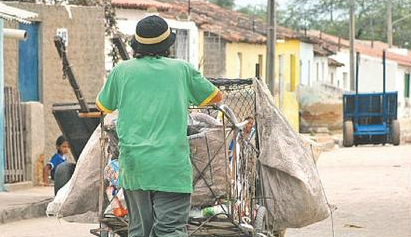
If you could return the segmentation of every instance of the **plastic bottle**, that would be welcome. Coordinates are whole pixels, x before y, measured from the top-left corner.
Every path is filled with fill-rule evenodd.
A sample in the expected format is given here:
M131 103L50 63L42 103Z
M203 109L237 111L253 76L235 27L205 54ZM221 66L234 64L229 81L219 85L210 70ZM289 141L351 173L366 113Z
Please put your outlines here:
M203 217L201 209L197 208L194 208L190 210L189 216L192 218L201 218Z
M212 207L208 207L201 210L202 216L207 218L217 214L224 213L230 214L229 213L229 211L226 205L222 204L221 205L217 205ZM224 215L220 215L217 217L222 218L226 218L226 216Z

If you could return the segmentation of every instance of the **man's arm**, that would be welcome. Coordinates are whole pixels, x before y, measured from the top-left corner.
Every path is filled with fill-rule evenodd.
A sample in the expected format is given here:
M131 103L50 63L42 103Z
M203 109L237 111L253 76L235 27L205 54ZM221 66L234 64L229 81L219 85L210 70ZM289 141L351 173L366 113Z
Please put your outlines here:
M223 96L220 90L208 80L197 70L190 64L187 64L189 68L190 74L188 80L188 94L189 102L196 106L201 107L208 105L216 104L221 101Z
M223 96L221 91L218 91L218 92L211 101L210 101L205 105L212 105L220 102L221 101L222 101Z
M116 66L111 72L108 77L107 80L103 86L97 97L95 102L96 104L97 109L102 112L107 114L112 112L117 109L117 101L118 91L115 79L117 70Z

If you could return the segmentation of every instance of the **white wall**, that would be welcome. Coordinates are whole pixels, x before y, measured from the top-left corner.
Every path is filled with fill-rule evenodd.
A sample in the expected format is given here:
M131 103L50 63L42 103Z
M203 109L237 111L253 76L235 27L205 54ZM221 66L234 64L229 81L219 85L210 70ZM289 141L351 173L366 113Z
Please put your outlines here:
M302 43L304 42L300 43L300 84L305 85L312 85L313 73L313 65L314 57L313 50L313 46L312 44Z
M383 92L383 68L382 59L378 58L370 57L362 54L360 61L359 70L359 92ZM398 91L397 82L397 72L398 64L392 61L386 60L386 91Z
M350 86L349 79L349 51L345 49L343 49L340 51L336 53L338 54L332 55L329 57L339 62L344 64L344 66L336 68L335 79L335 85L340 88L345 90L349 90ZM346 75L346 83L344 83L344 75Z
M333 66L328 66L328 81L327 83L334 86L337 86L337 78L336 80L337 74L337 67ZM332 79L333 77L333 81Z
M117 25L120 32L127 35L131 35L135 34L135 29L138 22L140 20L147 16L148 16L146 11L130 9L116 9L116 13ZM198 66L198 29L194 22L190 21L178 21L171 19L165 19L168 24L170 28L177 29L181 29L188 30L189 34L189 59L188 61L196 67Z
M314 56L313 72L314 74L313 80L315 84L320 83L331 83L329 82L328 73L328 57L318 56Z
M397 76L396 81L398 92L398 106L399 110L398 112L398 116L404 118L411 118L411 98L406 98L404 97L405 87L405 74L409 74L411 73L411 69L409 68L405 68L401 66L399 66L397 72ZM409 87L411 87L410 84Z
M360 55L359 76L359 92L383 92L383 71L382 58L378 58L372 57L365 55ZM343 49L335 55L329 56L345 65L337 68L337 79L340 88L347 90L351 89L350 88L349 67L349 52L347 49ZM397 72L398 64L395 62L386 59L386 91L397 91ZM346 85L343 84L344 72L347 76L347 81Z

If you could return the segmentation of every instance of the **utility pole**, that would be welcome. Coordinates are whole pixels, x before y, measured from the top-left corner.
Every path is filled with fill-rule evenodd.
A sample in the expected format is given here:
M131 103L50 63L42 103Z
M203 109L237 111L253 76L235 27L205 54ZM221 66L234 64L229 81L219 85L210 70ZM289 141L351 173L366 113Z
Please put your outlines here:
M350 90L353 91L355 90L355 69L354 64L355 66L354 60L355 48L354 50L355 36L355 0L350 0L350 22L349 26L350 44Z
M266 80L268 84L268 86L273 96L274 96L274 81L275 71L274 73L275 67L275 53L276 31L276 11L275 0L268 0L267 8L267 23L268 27L267 30L267 40L266 63Z
M393 1L391 0L387 0L387 42L389 46L389 48L391 48L393 44L393 31L392 14L392 5Z
M188 0L188 14L190 20L191 12L191 2L192 1Z

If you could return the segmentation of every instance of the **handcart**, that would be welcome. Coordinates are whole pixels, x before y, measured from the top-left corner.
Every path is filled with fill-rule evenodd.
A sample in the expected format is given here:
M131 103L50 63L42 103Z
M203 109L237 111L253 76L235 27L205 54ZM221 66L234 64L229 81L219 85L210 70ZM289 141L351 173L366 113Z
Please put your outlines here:
M400 124L397 119L398 99L398 94L396 91L392 92L386 92L386 54L384 50L382 59L383 65L383 93L359 93L358 87L360 54L357 51L356 70L357 68L356 79L356 93L348 93L343 95L343 117L344 121L343 126L343 146L348 147L364 144L383 144L390 143L394 145L400 145Z
M199 118L200 122L189 124L188 135L190 142L190 155L193 173L193 182L192 207L187 228L188 236L277 236L266 222L265 197L260 173L258 133L257 129L255 93L252 79L210 79L210 81L224 93L224 105L214 106L209 106L202 108L190 108L190 114ZM89 231L96 236L127 236L127 215L121 216L115 215L106 210L116 196L107 199L106 190L108 185L103 173L104 167L114 156L119 155L115 151L117 142L112 123L105 125L102 118L102 134L101 143L102 151L99 198L100 227ZM250 121L242 121L247 117L253 117L254 125L251 133L244 134L245 125ZM206 128L201 125L206 123ZM212 121L207 123L207 119Z

